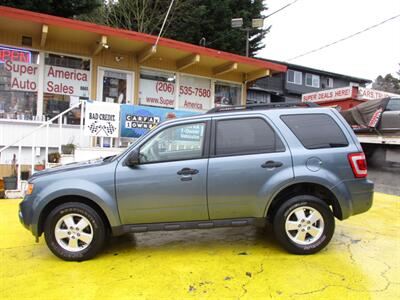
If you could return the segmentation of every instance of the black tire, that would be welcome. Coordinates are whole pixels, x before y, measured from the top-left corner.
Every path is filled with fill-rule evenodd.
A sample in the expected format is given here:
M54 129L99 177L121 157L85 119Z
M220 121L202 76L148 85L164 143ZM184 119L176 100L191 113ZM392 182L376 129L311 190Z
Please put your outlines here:
M84 261L92 258L102 250L106 236L106 229L102 219L95 210L86 204L75 202L69 202L56 207L50 213L46 219L44 227L44 232L46 243L53 254L62 259L68 261ZM55 231L57 225L60 221L61 226L66 226L66 223L60 220L70 214L73 216L73 220L78 220L86 218L90 225L83 229L86 232L78 231L70 232L67 234L72 234L77 243L78 247L75 251L69 251L61 246L60 242L67 248L70 237L63 239L59 242L56 238ZM83 242L77 236L81 236L87 232L92 238L88 244ZM82 251L78 249L82 247Z
M290 253L303 255L316 253L325 247L330 241L333 235L335 227L335 222L333 214L328 205L322 200L314 196L308 195L300 195L291 198L284 202L281 205L274 216L273 221L273 230L276 238L285 249ZM311 240L314 238L311 234L306 233L306 237L305 244L300 244L293 240L297 235L300 229L287 232L286 229L286 219L291 220L295 210L301 207L308 207L318 212L322 216L323 224L323 229L319 237L314 241ZM304 211L306 215L310 210L306 209ZM321 223L313 223L318 227ZM292 222L302 222L296 219ZM308 226L309 225L303 225L304 223L298 226ZM307 227L305 229L307 233ZM307 224L307 219L305 219Z

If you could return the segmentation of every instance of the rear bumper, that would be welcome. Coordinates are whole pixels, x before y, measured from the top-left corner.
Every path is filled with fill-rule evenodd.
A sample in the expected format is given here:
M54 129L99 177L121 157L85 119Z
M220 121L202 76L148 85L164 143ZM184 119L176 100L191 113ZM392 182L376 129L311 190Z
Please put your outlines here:
M343 181L334 187L331 191L336 195L340 195L338 198L341 208L342 218L340 219L345 219L353 215L359 214L367 211L372 207L373 201L374 183L367 179L356 179L352 180Z

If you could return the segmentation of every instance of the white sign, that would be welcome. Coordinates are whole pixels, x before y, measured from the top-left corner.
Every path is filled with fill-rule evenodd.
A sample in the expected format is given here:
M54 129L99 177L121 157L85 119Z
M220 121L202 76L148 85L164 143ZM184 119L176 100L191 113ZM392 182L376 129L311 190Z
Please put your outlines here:
M38 89L38 70L39 66L37 64L33 64L21 62L7 60L5 63L5 70L11 73L11 80L10 84L11 90L21 91L36 92Z
M210 109L212 105L211 92L211 80L203 78L192 77L188 76L180 76L179 97L179 108L182 109L196 111L205 111Z
M158 81L149 79L145 79L141 78L139 84L139 102L141 105L145 105L162 107L171 108L175 108L175 90L176 85L174 82L162 81Z
M376 90L359 87L358 90L358 98L360 99L369 100L380 99L388 97L399 97L400 95Z
M84 134L89 136L106 137L119 137L120 112L120 106L119 104L99 102L87 102L86 104L85 119Z
M340 88L327 90L316 92L304 94L302 96L302 102L322 102L326 101L339 100L343 99L352 98L352 87L343 87L345 88Z
M44 90L46 93L59 94L71 96L89 97L90 71L85 70L68 68L53 66L46 65L45 68Z

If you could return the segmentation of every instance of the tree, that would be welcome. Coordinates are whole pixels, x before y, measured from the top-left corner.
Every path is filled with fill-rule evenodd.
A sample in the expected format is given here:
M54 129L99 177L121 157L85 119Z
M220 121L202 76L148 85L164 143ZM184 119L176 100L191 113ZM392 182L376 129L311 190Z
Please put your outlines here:
M246 33L238 29L231 28L231 18L243 18L245 27L251 27L251 19L256 18L262 18L261 14L266 8L262 0L175 0L162 35L169 38L194 44L199 44L201 40L205 46L242 55L245 55ZM118 1L107 1L100 7L91 13L80 18L90 22L156 35L158 34L171 0L120 0ZM250 32L249 52L251 56L264 47L262 41L269 30L261 29L255 29Z
M96 8L102 5L102 0L0 0L0 5L6 6L48 14L53 15L69 18L82 14L89 13Z
M395 77L390 74L387 74L384 78L380 75L378 76L372 85L372 88L375 89L387 92L393 93L400 94L400 79L395 78Z

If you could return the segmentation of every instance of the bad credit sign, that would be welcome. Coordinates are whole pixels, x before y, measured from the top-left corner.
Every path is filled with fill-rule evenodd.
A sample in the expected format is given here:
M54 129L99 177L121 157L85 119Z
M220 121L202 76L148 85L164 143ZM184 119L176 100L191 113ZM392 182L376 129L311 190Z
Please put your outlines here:
M100 102L87 102L85 109L85 117L84 134L89 136L106 137L119 137L120 112L120 106L119 104Z
M46 93L59 94L70 96L89 97L90 71L54 66L45 65L45 78L44 89Z

